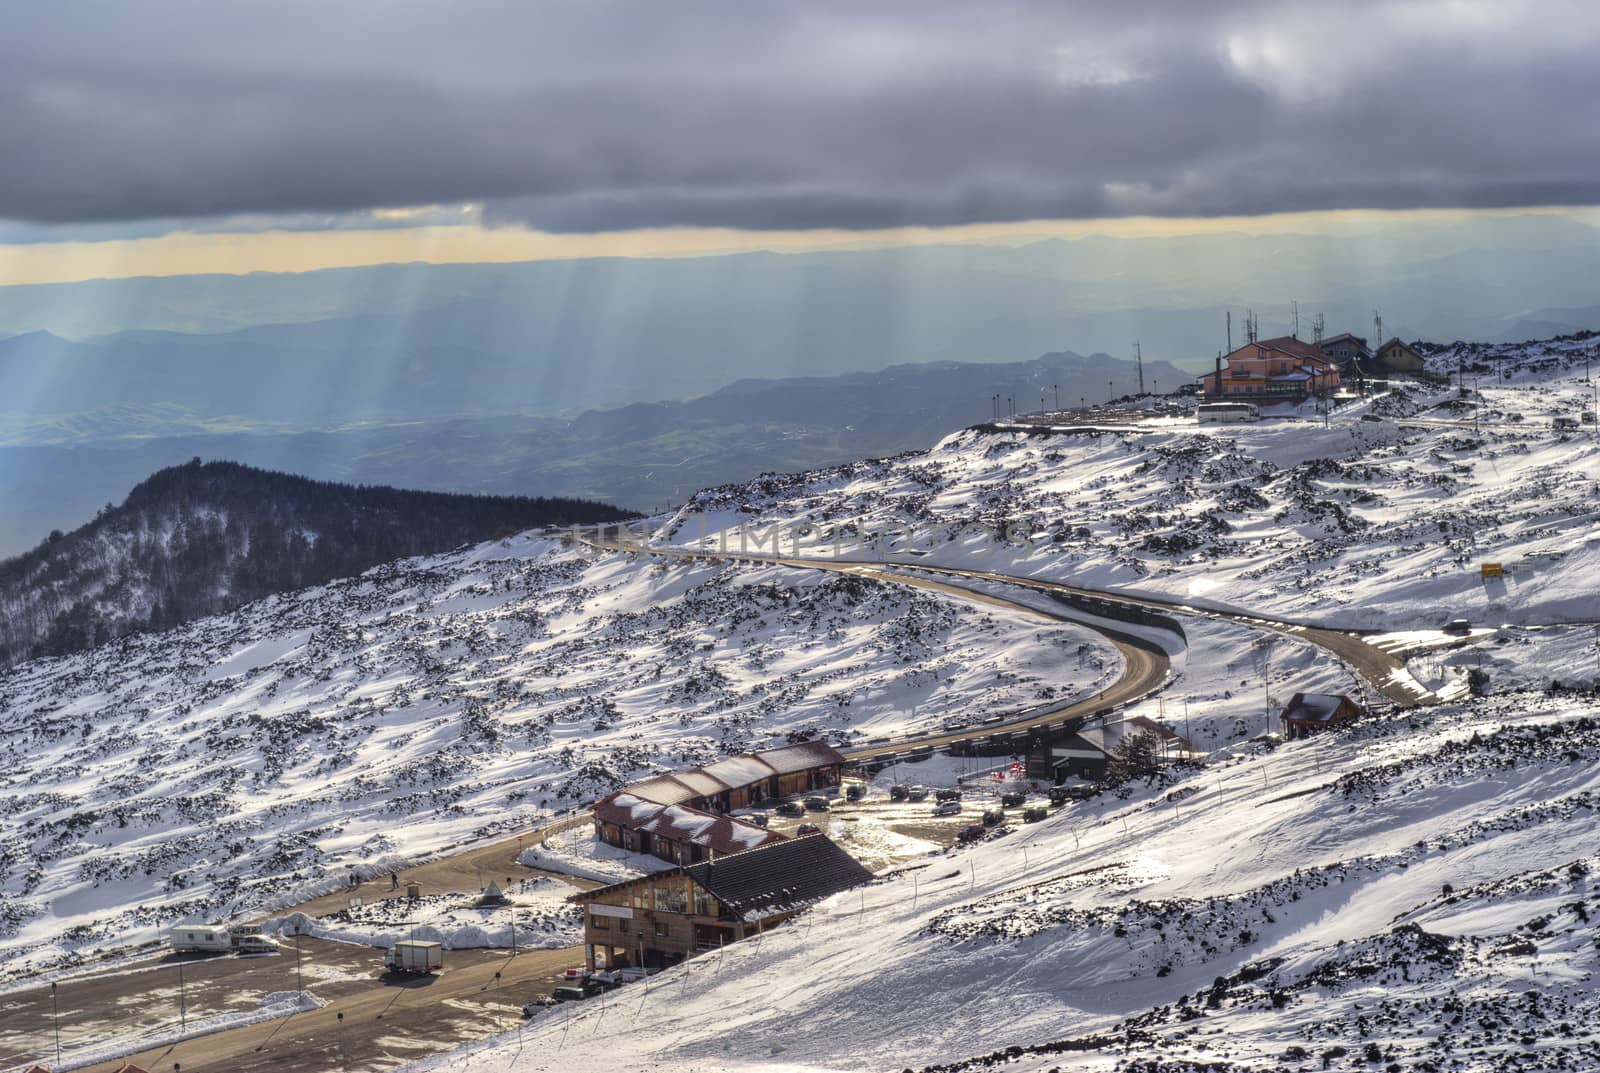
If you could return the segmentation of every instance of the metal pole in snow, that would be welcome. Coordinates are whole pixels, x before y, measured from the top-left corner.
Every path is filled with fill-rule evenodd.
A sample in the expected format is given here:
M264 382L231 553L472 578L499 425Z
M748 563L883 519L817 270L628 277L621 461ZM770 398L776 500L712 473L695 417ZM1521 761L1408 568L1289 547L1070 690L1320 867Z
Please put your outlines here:
M186 1000L185 991L184 968L183 961L179 960L178 964L180 980L180 1031L186 1031Z

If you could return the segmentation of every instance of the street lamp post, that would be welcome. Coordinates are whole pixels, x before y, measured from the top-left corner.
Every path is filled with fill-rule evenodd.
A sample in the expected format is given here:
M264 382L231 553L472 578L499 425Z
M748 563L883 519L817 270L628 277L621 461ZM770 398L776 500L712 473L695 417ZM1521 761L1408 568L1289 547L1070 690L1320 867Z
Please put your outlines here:
M61 1051L59 1029L59 1016L57 1000L57 982L51 982L50 989L52 1004L52 1016L55 1048L56 1066L59 1070L61 1064Z
M186 1030L186 1001L184 971L184 964L181 958L178 962L180 981L180 1031Z

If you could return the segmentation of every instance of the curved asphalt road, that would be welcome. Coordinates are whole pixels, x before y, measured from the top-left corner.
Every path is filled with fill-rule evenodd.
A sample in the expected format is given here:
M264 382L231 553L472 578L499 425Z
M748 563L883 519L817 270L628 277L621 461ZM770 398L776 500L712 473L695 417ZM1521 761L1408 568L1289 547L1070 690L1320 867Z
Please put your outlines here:
M1085 626L1100 632L1124 655L1124 676L1099 698L1028 713L1017 719L954 732L914 736L845 752L852 759L871 759L925 748L976 742L1044 726L1068 723L1150 696L1165 685L1171 662L1158 646L1133 634L1041 610L943 580L961 578L1005 584L1129 608L1218 619L1303 639L1335 655L1382 695L1404 708L1432 704L1439 699L1404 672L1403 662L1352 633L1239 612L1196 607L1177 600L1099 590L997 572L910 563L882 564L856 560L821 559L648 546L631 540L620 526L607 526L590 544L598 548L675 558L761 563L851 573L933 590Z

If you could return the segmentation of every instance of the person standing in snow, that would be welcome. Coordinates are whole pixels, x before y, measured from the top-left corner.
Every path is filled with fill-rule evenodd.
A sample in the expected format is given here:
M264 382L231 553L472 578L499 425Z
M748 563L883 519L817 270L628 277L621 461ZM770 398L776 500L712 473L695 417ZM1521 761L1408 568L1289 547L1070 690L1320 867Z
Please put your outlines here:
M399 884L397 872L391 869L391 884L390 891L399 890Z

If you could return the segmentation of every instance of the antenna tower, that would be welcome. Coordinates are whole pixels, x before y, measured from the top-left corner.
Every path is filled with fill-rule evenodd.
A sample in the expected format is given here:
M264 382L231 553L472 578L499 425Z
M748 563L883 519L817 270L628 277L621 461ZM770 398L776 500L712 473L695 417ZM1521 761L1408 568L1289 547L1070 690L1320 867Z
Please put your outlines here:
M1139 340L1134 343L1139 392L1142 396L1145 392L1144 380L1142 366L1142 355Z

